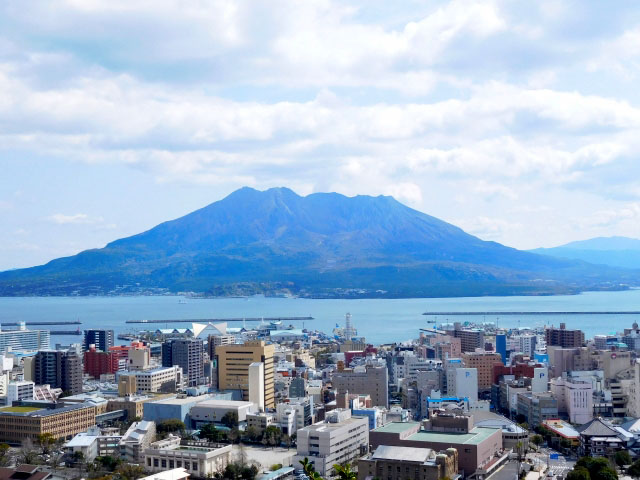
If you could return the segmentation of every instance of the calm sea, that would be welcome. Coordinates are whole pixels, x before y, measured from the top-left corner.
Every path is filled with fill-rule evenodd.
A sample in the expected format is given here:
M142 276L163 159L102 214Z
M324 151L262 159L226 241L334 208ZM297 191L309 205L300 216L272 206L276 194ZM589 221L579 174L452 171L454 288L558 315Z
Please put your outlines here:
M304 322L304 327L330 333L337 323L344 325L344 313L351 312L354 327L372 343L382 343L406 340L417 336L421 327L433 327L426 320L435 320L439 323L450 321L496 322L505 327L555 325L565 321L568 328L581 328L588 337L620 331L640 319L635 315L505 316L489 316L447 317L442 315L425 317L422 313L426 311L444 312L451 311L623 311L640 310L640 289L620 292L590 292L573 296L412 299L320 300L288 298L266 298L262 297L207 299L184 299L180 297L86 297L0 298L0 322L21 321L61 321L78 320L82 322L81 328L112 328L118 333L131 332L141 328L185 327L189 324L172 323L171 319L195 319L237 317L312 316L315 320ZM162 324L146 325L125 324L125 320L159 319L168 321ZM79 342L80 336L53 336L52 343ZM58 329L76 329L75 324ZM302 322L295 322L295 326L302 326Z

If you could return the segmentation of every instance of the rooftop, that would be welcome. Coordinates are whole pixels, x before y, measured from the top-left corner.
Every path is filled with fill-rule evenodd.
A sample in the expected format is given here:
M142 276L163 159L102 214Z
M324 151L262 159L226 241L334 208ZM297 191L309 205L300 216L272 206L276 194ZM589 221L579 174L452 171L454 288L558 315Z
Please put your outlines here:
M18 406L13 406L11 407L6 407L0 408L0 412L17 413L27 413L43 409L40 407Z
M226 408L245 407L255 405L251 402L247 401L224 400L214 399L210 399L212 400L207 400L199 402L198 406L211 407L215 407Z
M434 451L429 448L401 447L381 445L376 448L371 457L373 459L398 460L404 461L423 462L427 461L434 456Z
M146 477L141 478L140 480L179 480L188 478L190 474L183 468L175 468L175 469L158 472Z
M550 419L543 422L544 426L548 428L559 435L565 438L571 439L575 439L579 437L579 432L572 426L568 423L564 421L555 419Z
M468 433L443 432L435 431L427 431L421 430L405 438L404 440L442 443L459 444L468 444L477 445L483 442L499 429L486 427L475 427ZM410 429L415 429L419 422L393 422L373 430L375 432L400 434Z

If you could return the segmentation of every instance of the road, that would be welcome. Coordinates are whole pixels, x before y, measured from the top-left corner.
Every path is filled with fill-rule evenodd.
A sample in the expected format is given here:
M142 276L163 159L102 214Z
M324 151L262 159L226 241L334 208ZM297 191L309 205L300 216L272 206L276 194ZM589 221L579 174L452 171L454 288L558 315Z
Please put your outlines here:
M500 468L494 473L487 477L487 480L515 480L519 477L517 475L518 463L514 460L509 460L504 466Z

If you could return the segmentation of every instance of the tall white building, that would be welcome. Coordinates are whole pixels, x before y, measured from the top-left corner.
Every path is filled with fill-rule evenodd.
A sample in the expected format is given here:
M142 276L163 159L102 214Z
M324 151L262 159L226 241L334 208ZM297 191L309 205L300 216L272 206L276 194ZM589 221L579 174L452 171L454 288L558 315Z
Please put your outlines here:
M446 371L447 379L447 396L454 396L462 398L466 397L469 399L469 403L474 404L478 402L478 374L476 368L451 368Z
M593 419L593 390L592 383L587 381L578 381L564 377L551 379L550 389L557 401L558 407L558 412L567 414L571 423L580 424L584 424Z
M256 404L260 412L264 412L265 406L264 396L265 391L264 384L264 363L260 362L254 362L249 365L248 380L248 388L249 402Z
M368 418L364 417L352 417L350 410L338 409L329 413L324 423L319 423L299 429L297 433L297 452L292 461L292 465L296 468L300 468L300 461L306 457L314 466L316 471L322 476L330 475L334 464L349 463L368 452L369 437Z
M45 350L50 348L50 332L46 330L30 330L26 329L25 324L21 322L18 330L14 330L0 331L0 354L5 353L10 350L13 351L32 351Z

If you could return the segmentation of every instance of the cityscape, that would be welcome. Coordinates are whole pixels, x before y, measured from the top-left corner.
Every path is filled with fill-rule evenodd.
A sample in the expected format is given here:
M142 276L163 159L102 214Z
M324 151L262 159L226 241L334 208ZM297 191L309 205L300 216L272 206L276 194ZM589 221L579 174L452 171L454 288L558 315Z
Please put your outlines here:
M565 478L587 468L584 458L602 458L619 468L635 469L633 458L640 453L640 365L636 360L640 346L640 328L636 322L617 334L585 338L583 331L565 326L505 328L485 323L426 323L410 341L373 345L357 332L364 320L347 313L330 333L282 324L310 319L303 317L245 323L196 321L181 327L140 330L137 336L98 328L84 330L76 343L52 346L52 332L20 323L0 331L0 402L0 441L4 466L16 461L26 478L47 476L66 478L89 474L160 478L302 478L350 475L354 478L477 479L541 476Z

